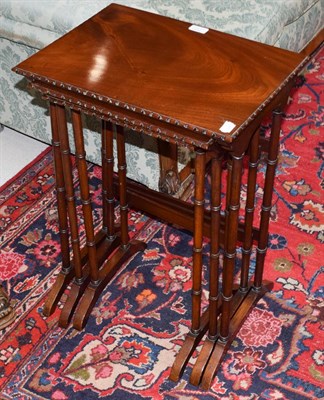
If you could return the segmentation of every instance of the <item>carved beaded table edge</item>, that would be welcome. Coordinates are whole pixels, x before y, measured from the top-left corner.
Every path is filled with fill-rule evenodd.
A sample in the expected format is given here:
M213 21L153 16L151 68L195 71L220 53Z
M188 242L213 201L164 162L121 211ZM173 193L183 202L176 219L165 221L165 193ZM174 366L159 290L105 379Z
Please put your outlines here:
M14 71L27 77L33 87L49 100L52 131L62 258L62 269L47 298L44 314L50 316L70 281L71 289L60 316L60 325L66 327L72 319L75 328L82 330L101 292L121 265L135 253L144 249L146 244L129 239L127 216L126 159L123 127L127 127L144 135L150 135L165 141L190 147L195 150L195 176L193 253L192 312L191 328L172 366L170 378L177 382L202 337L206 337L191 374L190 382L208 389L222 359L247 315L255 304L272 285L262 280L267 243L272 194L279 144L281 110L285 105L295 77L307 60L300 55L216 31L206 29L150 13L112 4L66 35L17 66ZM102 168L103 216L102 229L95 235L92 216L91 201L86 166L81 113L94 115L102 120ZM271 132L267 150L268 156L258 240L255 246L253 232L254 199L260 150L259 126L264 115L273 112ZM205 175L207 158L211 158L211 184L209 287L209 308L201 313L202 277L202 251L205 209ZM65 108L71 110L72 122L87 245L81 250L72 177L69 140ZM238 233L238 218L242 172L242 162L244 155L249 159L247 192L242 249L241 280L237 287L233 283ZM120 225L116 225L114 217L113 162L113 128L116 124L120 210ZM221 177L223 157L228 158L225 216L222 216ZM256 264L253 282L249 282L249 268L251 255L256 248ZM219 265L221 253L223 258L223 274L221 288L219 282ZM70 242L74 259L70 260ZM221 228L222 217L225 227Z

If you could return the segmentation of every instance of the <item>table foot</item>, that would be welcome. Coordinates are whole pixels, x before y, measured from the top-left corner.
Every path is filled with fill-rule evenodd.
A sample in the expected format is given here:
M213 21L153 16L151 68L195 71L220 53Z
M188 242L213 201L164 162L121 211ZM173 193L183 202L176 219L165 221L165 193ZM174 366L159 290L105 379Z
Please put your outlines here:
M207 336L192 371L190 378L190 383L196 386L199 385L204 372L218 339L218 336L211 338ZM244 299L246 293L243 293L238 290L238 285L235 285L233 289L234 296L232 301L231 318L237 310ZM219 300L218 306L218 310L217 315L220 315L221 306L222 302ZM218 324L219 326L219 319Z
M90 282L89 267L88 263L86 263L83 268L83 279L81 283L76 280L72 283L68 298L62 309L59 321L59 326L66 328L70 322L73 316L75 310L81 298ZM100 267L108 257L113 253L120 244L120 236L115 236L115 238L111 239L104 237L98 242L96 247L97 253L97 263Z
M214 340L207 336L193 368L190 379L190 383L196 386L200 384L203 389L208 390L216 372L221 362L236 336L237 333L254 306L265 293L272 290L273 283L268 281L264 281L260 289L255 289L251 282L247 291L242 293L236 286L234 289L229 330L229 338L225 341L221 340L218 335ZM169 379L176 382L180 379L189 360L208 328L209 318L208 308L203 314L201 320L201 328L198 334L194 335L189 331L182 346L177 355L171 370ZM221 301L217 306L221 309Z
M201 388L207 390L209 389L216 372L219 367L221 362L225 356L227 351L235 338L237 333L254 306L264 294L272 289L273 285L270 281L264 281L260 290L255 291L253 285L250 285L248 292L244 293L244 297L237 310L233 313L230 324L229 337L226 341L221 340L220 338L216 341L215 346L211 354L204 371L201 382Z
M71 266L66 272L60 271L45 301L44 307L42 312L44 316L48 317L54 313L57 304L65 290L70 283L74 276L74 270Z
M59 326L63 328L67 328L71 320L76 307L81 297L89 282L88 272L84 279L81 283L74 281L71 286L68 297L64 305L59 318Z
M212 339L211 339L207 336L205 340L196 362L190 376L190 383L193 385L197 386L199 385L206 366L207 365L215 346L216 340Z
M144 242L132 239L126 247L120 246L105 263L99 272L99 282L94 285L91 281L86 288L82 297L77 307L73 320L73 325L75 329L79 330L83 329L97 300L106 286L120 268L122 264L126 262L131 256L140 251L144 251L146 245Z
M173 364L170 374L169 379L176 382L180 379L189 360L194 351L205 334L208 328L208 309L202 315L201 320L201 324L198 334L193 334L190 330L186 337L183 344L178 353Z
M66 328L70 321L78 301L89 282L87 260L88 262L87 248L85 247L81 252L82 265L83 265L82 273L84 280L80 283L73 282L66 302L63 307L59 320L59 325ZM48 317L53 313L62 295L75 276L75 270L73 266L73 259L70 267L66 272L62 269L58 275L55 282L50 291L46 299L43 310L44 316ZM120 239L118 235L113 239L107 239L105 232L101 231L97 233L95 238L98 257L98 265L102 265L106 258L117 248L120 243Z
M73 266L73 259L70 266L70 267L60 271L45 301L43 311L43 315L47 317L51 315L54 311L62 295L75 276L75 270ZM105 232L99 231L95 237L96 246L98 250L104 247L103 242L107 241ZM87 262L88 258L86 246L81 252L81 260L83 267Z

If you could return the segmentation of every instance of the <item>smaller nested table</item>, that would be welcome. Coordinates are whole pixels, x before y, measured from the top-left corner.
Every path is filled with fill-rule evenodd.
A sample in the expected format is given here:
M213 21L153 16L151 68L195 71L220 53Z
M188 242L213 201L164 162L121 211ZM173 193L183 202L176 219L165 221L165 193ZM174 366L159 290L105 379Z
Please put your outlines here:
M194 230L191 328L174 362L170 376L174 380L178 380L193 352L205 334L207 335L191 375L191 383L208 387L226 351L251 308L271 285L262 280L267 243L272 194L278 150L281 114L296 75L305 61L300 55L223 33L202 28L164 17L112 4L66 35L17 66L14 71L27 77L33 87L49 100L56 174L58 207L62 253L62 269L46 301L44 314L51 314L67 285L72 281L72 286L60 317L60 324L66 327L73 317L74 328L82 329L99 295L123 262L136 252L146 248L143 242L129 240L127 220L126 156L123 127L127 127L144 135L150 135L167 142L192 148L195 152L195 193L193 226ZM86 165L81 113L97 116L102 120L102 158L103 226L95 235ZM254 201L260 145L259 129L263 116L272 112L273 118L270 139L265 147L268 154L262 209L257 245L253 246L253 227ZM205 313L201 311L203 238L205 215L205 171L207 159L211 159L211 183L209 289L209 306ZM87 246L81 249L70 156L70 149L65 110L70 109L71 113ZM237 288L233 283L238 234L242 164L244 155L249 158L247 193L242 241L241 283ZM121 220L117 227L114 220L113 163L113 128L116 124L117 134L119 194ZM228 165L224 216L222 212L222 164L225 157ZM253 282L249 283L249 270L251 254L256 248L256 264ZM168 213L169 221L173 221L174 213L171 200ZM220 283L220 254L223 258L222 282ZM142 200L145 205L146 194L143 189ZM181 210L192 207L184 203ZM70 246L74 256L70 260Z

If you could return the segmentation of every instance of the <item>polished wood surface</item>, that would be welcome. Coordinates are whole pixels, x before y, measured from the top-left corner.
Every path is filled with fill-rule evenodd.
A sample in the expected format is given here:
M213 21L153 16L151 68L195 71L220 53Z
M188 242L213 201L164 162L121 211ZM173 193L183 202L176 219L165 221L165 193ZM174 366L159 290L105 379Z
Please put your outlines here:
M60 325L67 326L72 319L75 328L82 329L102 291L123 263L138 251L144 251L145 244L128 238L128 202L145 211L193 231L193 251L191 325L171 369L170 379L178 381L192 355L203 338L202 349L193 368L190 382L208 389L223 358L252 307L271 287L271 283L263 281L273 187L278 151L281 116L295 77L307 60L304 56L211 30L204 34L189 30L190 24L113 4L60 39L16 67L15 71L27 77L34 88L50 101L54 155L58 193L59 224L63 258L62 269L50 293L44 310L47 316L52 313L61 295L71 282L71 290L61 312ZM170 143L187 146L195 151L195 189L193 205L152 192L144 192L140 185L129 185L126 178L127 158L124 140L125 126L167 142L160 147L167 150ZM85 159L81 113L93 115L102 120L103 212L102 230L95 234L93 224ZM270 140L266 146L268 157L259 231L253 225L256 178L260 149L259 126L266 113L272 113L273 119ZM81 248L65 114L66 109L71 109L86 242ZM204 236L210 236L209 291L208 308L202 312L202 262ZM244 156L249 162L245 218L243 224L238 221ZM211 211L205 209L205 176L207 159L211 161ZM237 252L239 240L243 246L240 285L234 285L234 267L238 261ZM113 179L113 129L116 124L117 138L118 174ZM114 216L114 186L118 188L120 219L117 225ZM253 281L249 278L250 258L256 252L256 265ZM222 196L222 174L226 174L226 195ZM173 171L173 164L161 159ZM227 160L227 170L223 170L224 160ZM73 256L70 260L70 244Z
M98 104L96 100L119 109L126 109L142 116L148 116L152 124L152 119L163 120L165 129L160 126L160 132L154 133L164 137L174 125L187 128L186 138L177 130L167 135L180 142L202 142L201 135L222 137L226 141L232 141L250 120L255 118L254 112L265 107L285 80L299 65L304 57L297 54L216 31L210 30L204 35L188 29L190 24L137 10L112 4L101 12L16 67L16 71L30 75L35 79L63 89L67 101L66 91L81 98L94 100L92 106ZM220 130L226 120L236 124L231 132L225 133ZM139 129L140 123L133 114L134 125Z

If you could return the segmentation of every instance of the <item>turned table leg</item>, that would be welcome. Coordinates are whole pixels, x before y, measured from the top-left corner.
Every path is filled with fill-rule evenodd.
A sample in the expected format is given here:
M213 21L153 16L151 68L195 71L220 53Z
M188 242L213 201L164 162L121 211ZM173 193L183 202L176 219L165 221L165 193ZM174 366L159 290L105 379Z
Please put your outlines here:
M120 268L122 264L138 251L143 251L146 246L143 242L136 240L129 241L128 228L128 207L126 199L127 192L126 187L126 158L124 136L124 131L121 127L117 127L117 143L118 165L119 190L120 204L120 231L117 236L114 233L114 209L112 206L112 186L113 150L112 131L111 126L104 124L103 127L104 149L103 153L109 158L105 162L104 172L109 175L105 177L103 190L109 199L103 199L105 212L103 224L107 234L106 240L110 245L109 249L114 251L106 261L101 260L97 262L96 273L96 280L91 280L85 290L82 298L77 307L73 321L73 326L79 330L83 329L97 300L107 284Z
M66 302L63 307L60 318L60 325L66 327L70 320L76 305L83 291L85 283L85 275L82 268L83 264L80 245L78 221L73 183L72 162L71 162L69 141L65 111L64 107L57 107L59 135L61 146L61 154L65 187L67 207L69 222L71 239L71 243L73 254L73 259L74 277L71 290L70 291Z
M254 305L271 287L270 281L262 283L263 267L268 235L268 227L271 204L271 199L279 140L280 123L279 114L275 112L273 120L265 184L264 196L261 215L260 235L258 239L256 268L254 281L253 285L249 284L249 270L253 241L253 222L257 169L259 158L259 130L253 134L249 148L249 166L244 226L245 232L243 239L242 250L241 281L239 286L233 283L236 258L238 223L242 175L242 163L244 154L229 154L227 173L225 215L225 236L223 240L224 249L223 272L221 291L219 293L219 251L221 236L220 229L222 156L220 150L212 160L211 175L211 252L209 266L209 286L210 292L208 310L201 315L202 230L202 215L204 208L204 181L202 177L205 172L205 153L200 150L196 150L194 217L193 281L192 302L192 320L191 329L177 355L171 370L170 380L178 381L193 352L208 329L208 333L192 371L190 382L195 385L201 384L202 388L208 389L221 362L241 326Z
M209 278L209 322L208 339L213 342L217 336L218 305L219 301L219 273L220 243L220 229L221 207L221 191L222 161L222 154L218 154L218 156L212 159L211 174L211 179L212 183L211 190L211 228L210 251Z
M62 261L62 267L60 272L46 299L43 311L44 316L48 316L53 313L60 298L73 277L74 273L70 260L69 237L69 233L67 213L66 198L65 186L61 153L61 145L59 135L59 126L58 115L61 111L58 106L53 103L50 103L50 110L52 134L52 140L54 164L56 184L57 207Z
M102 121L102 186L103 208L103 230L106 234L108 239L112 240L116 237L115 226L114 212L115 202L113 186L113 169L114 165L113 146L113 127L111 123L106 121Z
M205 187L205 171L206 155L203 150L197 148L195 162L195 187L194 210L194 233L193 256L192 311L191 328L185 339L183 344L177 355L172 367L170 374L170 379L174 381L178 381L182 374L186 365L195 349L208 328L208 310L201 316L201 296L202 292L201 287L202 262L203 230Z
M255 197L257 174L257 169L259 161L259 157L260 153L259 148L259 137L260 139L259 130L253 134L249 149L249 165L247 189L247 194L245 212L245 235L242 247L242 264L241 268L240 291L243 292L247 292L249 288L248 284L249 276L250 259L252 254L253 236L252 230L253 228L253 224Z
M72 110L72 119L74 139L75 145L77 166L80 185L80 196L84 219L86 239L86 245L88 257L88 261L91 283L95 285L98 280L98 272L96 248L94 228L91 203L89 186L87 169L87 165L85 157L85 152L81 118L80 112Z
M221 311L219 325L219 336L205 369L202 379L202 387L206 388L210 386L211 381L232 340L232 336L230 328L230 323L233 312L233 288L234 270L236 255L237 229L238 227L238 216L240 205L240 194L243 154L238 156L231 154L231 167L228 172L229 179L227 181L227 197L225 238L224 251L223 276L221 294L222 298Z
M121 229L115 224L114 211L113 170L113 129L111 124L107 122L102 122L102 154L103 176L102 188L103 198L103 215L102 228L95 233L87 168L85 156L83 133L80 111L71 110L75 148L79 181L80 195L86 240L86 244L82 249L80 243L79 222L77 213L69 139L65 111L65 107L50 103L52 129L54 161L55 166L59 225L62 256L62 268L53 285L45 302L44 314L48 316L52 313L66 288L71 282L71 288L61 312L59 320L59 325L66 328L74 315L73 326L78 329L83 328L97 299L109 281L127 259L138 251L142 251L146 246L143 242L135 240L130 241L128 233L128 206L126 200L126 156L123 130L119 127L117 138L119 173ZM69 240L72 248L73 257L70 261Z
M281 121L282 114L280 110L276 110L273 112L271 133L267 161L267 167L264 188L263 201L262 205L259 235L259 239L257 249L255 274L254 281L254 290L258 292L262 290L262 281L265 257L267 249L270 214L272 206L272 198L275 174L278 158L279 145Z
M220 231L221 209L221 191L222 187L221 183L222 169L222 163L223 155L221 151L218 151L215 157L212 158L211 163L211 221L210 248L209 277L209 307L208 311L209 321L209 328L208 333L193 369L190 378L190 383L194 385L199 385L203 373L208 362L218 336L219 295L219 273L220 243Z
M222 310L220 328L220 340L225 343L227 342L229 335L230 308L232 299L234 270L236 254L237 231L238 223L238 216L240 205L240 191L241 183L242 163L243 155L238 156L233 156L230 191L230 197L228 209L228 218L226 226L226 234L224 253L223 279L222 296Z
M264 185L264 193L261 214L260 230L257 248L257 252L255 274L253 286L248 283L248 277L251 251L252 251L252 230L254 207L254 200L256 181L257 166L259 155L259 132L255 133L251 141L249 158L248 193L245 214L245 224L246 234L243 243L243 250L240 287L232 300L230 286L226 282L230 283L233 279L232 271L233 250L234 241L228 236L226 236L225 245L225 255L223 285L223 295L222 314L220 318L220 339L217 343L206 367L201 383L202 388L207 389L210 387L212 380L219 365L227 350L245 319L253 307L264 294L272 289L273 283L266 281L262 281L265 257L267 246L269 222L273 188L279 143L280 123L280 113L276 111L273 114L273 119L267 165L266 177ZM233 232L235 221L231 222L231 211L235 213L237 208L236 197L237 193L233 194L233 188L236 193L236 186L234 182L231 183L231 198L229 208L229 215L226 225L229 233ZM235 175L235 161L233 163L232 179ZM232 311L229 310L232 302Z
M124 135L124 130L121 126L117 126L117 146L118 168L119 192L120 220L120 227L121 245L126 249L129 244L128 221L128 206L127 202L126 179L126 173L127 169L126 160L125 144Z

